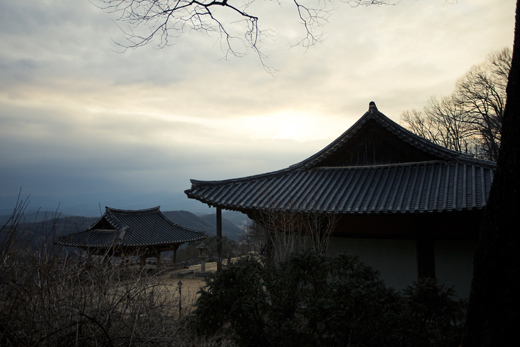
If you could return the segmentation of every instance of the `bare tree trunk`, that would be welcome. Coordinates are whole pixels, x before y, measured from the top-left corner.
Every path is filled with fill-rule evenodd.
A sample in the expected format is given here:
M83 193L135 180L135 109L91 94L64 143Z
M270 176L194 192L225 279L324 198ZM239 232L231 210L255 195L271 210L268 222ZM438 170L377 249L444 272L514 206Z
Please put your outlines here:
M515 35L512 64L507 87L507 102L503 119L502 144L497 165L497 169L480 232L479 244L474 261L474 272L465 329L462 346L509 346L518 340L518 329L520 325L520 261L518 257L520 246L520 228L519 224L520 204L520 73L520 35L519 10L520 0L517 0Z

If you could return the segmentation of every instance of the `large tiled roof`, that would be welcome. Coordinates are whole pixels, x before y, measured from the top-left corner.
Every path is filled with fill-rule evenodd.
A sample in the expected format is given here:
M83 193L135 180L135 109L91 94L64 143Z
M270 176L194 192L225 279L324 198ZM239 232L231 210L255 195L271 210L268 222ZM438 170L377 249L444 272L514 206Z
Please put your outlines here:
M413 163L373 166L336 167L332 168L325 167L306 170L293 170L280 175L268 175L251 179L239 179L221 184L193 181L192 189L187 192L188 196L209 204L232 210L277 210L350 214L361 213L432 212L479 209L485 207L493 177L492 168L457 162L431 161Z
M337 139L318 153L299 163L278 171L241 178L219 181L203 181L193 180L191 189L184 191L189 197L211 205L227 209L247 212L257 210L314 212L348 214L383 213L414 213L443 212L482 209L486 204L493 177L496 163L475 159L467 155L452 151L432 143L406 130L378 111L372 102L369 110L363 117ZM428 154L429 160L425 161L362 166L341 166L329 167L320 165L333 155L366 124L370 119L382 125L386 130L414 148Z
M200 240L205 238L205 233L181 227L170 220L160 211L160 207L140 210L123 210L106 207L106 212L98 221L84 231L59 237L55 241L56 244L77 247L109 247L114 245L128 247L157 246L165 246Z

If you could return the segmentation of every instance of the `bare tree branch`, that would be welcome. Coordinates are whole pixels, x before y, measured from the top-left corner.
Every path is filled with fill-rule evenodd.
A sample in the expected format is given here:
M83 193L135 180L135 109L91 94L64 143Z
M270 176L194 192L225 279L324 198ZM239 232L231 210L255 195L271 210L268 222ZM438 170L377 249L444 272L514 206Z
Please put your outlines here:
M501 141L502 122L506 100L506 86L512 58L510 49L506 48L500 51L491 53L483 64L474 66L457 82L455 90L451 96L438 99L434 97L428 101L422 112L416 110L406 111L401 115L401 119L412 132L444 147L465 153L471 154L479 158L491 160L497 160Z
M158 38L160 48L170 45L186 32L191 30L212 34L216 34L226 57L230 56L241 57L252 51L258 55L264 67L268 67L264 62L266 57L261 51L261 44L273 34L270 29L260 29L260 19L258 15L249 11L259 11L258 8L252 9L252 5L258 0L91 0L96 2L98 7L110 14L115 15L115 21L125 25L118 25L126 37L127 43L118 43L123 49L136 48L146 45ZM334 0L291 0L296 8L298 17L304 33L303 37L295 44L306 48L311 47L322 40L322 30L334 5ZM335 0L353 7L395 4L400 0ZM272 5L281 6L283 0L279 0Z
M256 238L260 239L267 257L271 260L277 262L283 261L292 253L308 249L311 249L320 254L326 253L329 243L329 238L336 226L340 215L334 213L328 214L322 214L318 212L301 212L294 208L289 208L283 211L270 209L257 212L253 217L255 223L252 228Z
M457 102L471 115L468 122L475 132L480 134L483 141L483 149L489 159L493 160L497 160L501 139L501 132L503 116L506 100L506 88L508 76L511 65L511 51L508 47L501 51L490 54L484 63L479 65L473 66L468 73L457 82L456 89L454 94Z

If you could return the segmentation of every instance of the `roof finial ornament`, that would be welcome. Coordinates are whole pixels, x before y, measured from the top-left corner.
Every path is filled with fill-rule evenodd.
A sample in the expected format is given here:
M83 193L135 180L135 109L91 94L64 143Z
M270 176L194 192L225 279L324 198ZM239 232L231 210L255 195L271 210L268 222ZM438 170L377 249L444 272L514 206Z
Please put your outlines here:
M372 115L373 113L374 110L377 111L377 109L376 105L374 101L371 101L369 104L369 111Z

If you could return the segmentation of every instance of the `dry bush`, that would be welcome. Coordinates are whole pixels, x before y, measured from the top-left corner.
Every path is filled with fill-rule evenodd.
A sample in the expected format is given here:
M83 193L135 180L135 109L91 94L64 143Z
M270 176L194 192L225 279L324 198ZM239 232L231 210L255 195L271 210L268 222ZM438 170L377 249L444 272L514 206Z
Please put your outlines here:
M59 251L48 242L37 243L27 237L30 233L21 224L21 216L26 206L19 201L10 219L0 230L0 345L5 346L121 346L158 345L162 346L187 345L194 341L185 328L185 323L191 305L184 303L181 315L179 308L180 301L177 284L166 284L161 281L161 272L148 273L135 267L117 267L88 256L81 257L77 254L58 257ZM49 236L42 241L49 241Z

